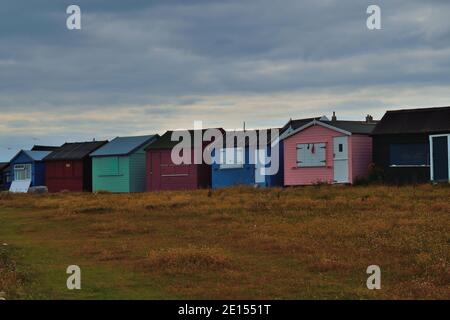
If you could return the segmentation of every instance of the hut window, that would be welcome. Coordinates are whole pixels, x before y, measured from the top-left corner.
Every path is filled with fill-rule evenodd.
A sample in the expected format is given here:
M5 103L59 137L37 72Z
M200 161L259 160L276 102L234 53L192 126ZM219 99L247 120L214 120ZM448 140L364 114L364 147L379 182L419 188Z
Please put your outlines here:
M297 167L321 167L326 166L326 143L309 143L305 144L297 144Z
M19 164L14 166L14 180L16 181L31 180L31 164Z
M242 168L244 163L244 152L243 148L227 148L223 149L220 149L220 168L223 169Z
M429 148L428 144L424 143L405 143L401 144L390 144L390 166L394 167L397 166L429 166Z

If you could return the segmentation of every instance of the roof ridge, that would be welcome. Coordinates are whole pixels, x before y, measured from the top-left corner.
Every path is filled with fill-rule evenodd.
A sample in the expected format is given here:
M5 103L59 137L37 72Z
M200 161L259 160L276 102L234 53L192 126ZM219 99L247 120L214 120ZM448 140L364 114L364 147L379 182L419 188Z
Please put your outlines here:
M400 113L415 112L428 111L435 110L450 109L450 106L445 106L443 107L427 107L417 108L405 109L389 110L385 112L387 113Z
M373 120L370 122L368 122L364 120L318 120L318 121L334 123L332 122L349 122L353 123L368 124L375 124L380 120Z
M128 138L132 138L147 137L151 137L157 135L155 134L146 134L148 135L143 135L127 136L118 136L113 139L119 139L117 138L123 139Z
M386 112L374 131L374 134L393 134L426 133L431 133L444 132L450 130L450 124L448 121L448 117L450 114L450 107L436 107L434 108L425 108L413 109L395 110Z
M84 144L91 143L104 142L108 140L96 140L94 141L87 141L81 142L83 141L75 142L66 142L62 145L73 144Z
M26 149L21 151L34 152L52 152L49 150L32 150Z
M118 155L128 155L149 144L155 141L159 136L158 134L147 134L149 135L131 136L117 137L102 146L89 154L92 157L98 157Z

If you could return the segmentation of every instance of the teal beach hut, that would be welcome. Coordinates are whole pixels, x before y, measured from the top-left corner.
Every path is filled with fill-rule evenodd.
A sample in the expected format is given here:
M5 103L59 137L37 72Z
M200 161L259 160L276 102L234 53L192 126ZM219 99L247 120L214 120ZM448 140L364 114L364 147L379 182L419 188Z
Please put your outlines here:
M93 188L93 192L100 191L106 191L118 193L141 192L145 192L146 176L146 154L145 149L159 137L158 135L148 135L146 136L122 137L116 138L91 154L92 160Z

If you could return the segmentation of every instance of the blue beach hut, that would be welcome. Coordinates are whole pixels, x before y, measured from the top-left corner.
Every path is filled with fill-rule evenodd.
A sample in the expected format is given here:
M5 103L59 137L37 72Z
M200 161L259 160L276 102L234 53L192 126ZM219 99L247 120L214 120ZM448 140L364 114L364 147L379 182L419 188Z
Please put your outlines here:
M223 135L223 147L213 151L212 177L212 188L224 188L239 185L249 185L261 187L268 187L281 186L283 182L283 150L278 138L271 138L271 129L268 129L264 135L261 130L253 130L228 132ZM236 136L240 136L243 143L238 144ZM227 143L227 139L235 140L231 143Z
M11 188L12 188L14 184L25 182L28 183L30 187L37 186L45 186L45 165L43 161L42 161L44 157L48 155L52 151L43 151L21 150L14 156L10 162Z

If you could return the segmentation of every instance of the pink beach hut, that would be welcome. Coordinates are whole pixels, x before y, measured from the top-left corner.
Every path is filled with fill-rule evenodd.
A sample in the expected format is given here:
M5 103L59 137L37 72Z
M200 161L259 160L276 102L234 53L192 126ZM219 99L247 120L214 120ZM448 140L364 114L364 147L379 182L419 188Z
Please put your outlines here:
M333 113L332 121L315 119L293 131L283 138L284 144L284 186L309 185L320 183L341 184L353 184L357 178L365 178L368 174L369 166L372 161L372 140L371 133L375 127L377 122L373 120L371 116L367 116L365 121L347 121L337 120Z

